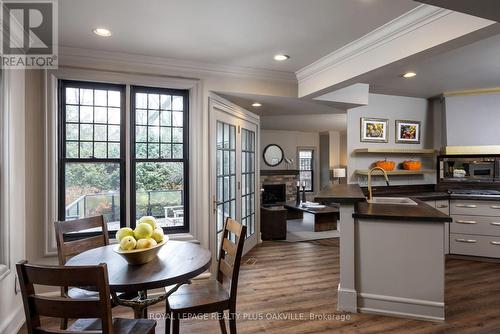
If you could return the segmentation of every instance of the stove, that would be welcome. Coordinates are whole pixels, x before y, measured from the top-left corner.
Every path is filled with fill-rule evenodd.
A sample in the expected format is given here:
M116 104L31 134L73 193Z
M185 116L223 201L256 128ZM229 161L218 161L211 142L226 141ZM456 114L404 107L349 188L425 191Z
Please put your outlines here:
M500 192L499 190L479 189L457 189L453 190L449 191L451 197L456 196L465 197L463 196L470 197L500 197Z

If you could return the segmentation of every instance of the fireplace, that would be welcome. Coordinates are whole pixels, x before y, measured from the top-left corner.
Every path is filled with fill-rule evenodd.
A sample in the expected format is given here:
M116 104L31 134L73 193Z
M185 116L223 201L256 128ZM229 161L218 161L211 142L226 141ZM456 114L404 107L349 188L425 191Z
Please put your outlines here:
M286 202L286 185L284 184L264 184L263 187L262 200L262 204L265 205L279 204L280 203L282 204Z

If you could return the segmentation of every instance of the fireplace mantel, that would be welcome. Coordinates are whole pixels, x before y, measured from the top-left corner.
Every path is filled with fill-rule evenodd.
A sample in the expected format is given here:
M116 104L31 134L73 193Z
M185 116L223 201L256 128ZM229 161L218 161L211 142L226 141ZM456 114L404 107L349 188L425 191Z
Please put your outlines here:
M277 170L272 169L274 170L261 170L260 173L261 176L295 176L299 175L299 170L281 170L275 169Z

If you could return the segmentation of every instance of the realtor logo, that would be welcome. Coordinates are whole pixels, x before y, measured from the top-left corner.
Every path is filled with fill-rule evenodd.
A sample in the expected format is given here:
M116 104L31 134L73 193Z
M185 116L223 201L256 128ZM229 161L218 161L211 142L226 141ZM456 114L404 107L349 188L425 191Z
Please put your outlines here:
M52 69L57 68L57 40L58 36L57 25L57 5L56 0L24 1L17 0L15 1L0 1L1 7L1 13L0 17L2 30L1 53L1 68L8 69Z

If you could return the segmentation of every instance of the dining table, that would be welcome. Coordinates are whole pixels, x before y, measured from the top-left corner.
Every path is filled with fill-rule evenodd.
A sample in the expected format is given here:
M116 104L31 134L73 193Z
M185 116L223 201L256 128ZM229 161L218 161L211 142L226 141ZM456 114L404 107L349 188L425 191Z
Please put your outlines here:
M191 279L206 271L211 265L211 252L195 243L180 241L168 240L161 248L158 254L152 261L139 265L131 265L119 254L114 251L119 246L115 244L100 247L85 251L73 257L67 261L66 265L70 266L107 264L109 286L113 301L117 305L127 306L133 309L135 318L146 318L147 307L166 299L183 284L189 284ZM169 287L166 293L147 298L147 290ZM135 296L132 298L127 298L122 296Z

